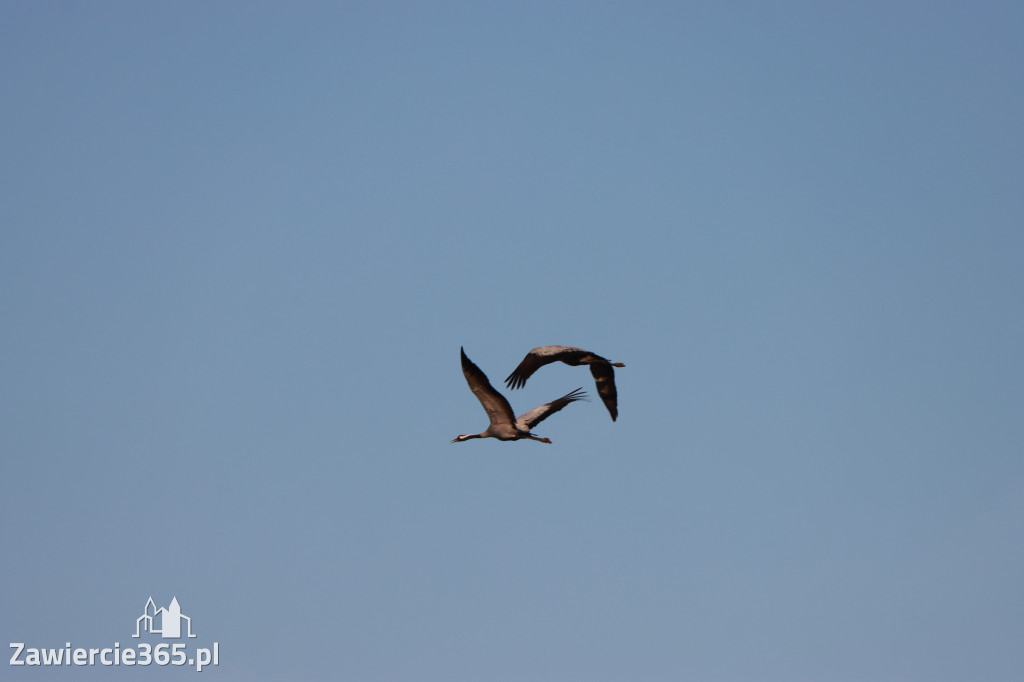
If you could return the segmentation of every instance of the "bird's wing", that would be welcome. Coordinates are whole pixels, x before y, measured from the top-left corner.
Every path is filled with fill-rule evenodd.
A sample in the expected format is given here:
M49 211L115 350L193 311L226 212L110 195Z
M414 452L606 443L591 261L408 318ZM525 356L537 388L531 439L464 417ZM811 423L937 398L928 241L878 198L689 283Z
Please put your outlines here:
M604 362L590 364L590 369L595 381L597 390L601 398L610 414L613 421L617 420L617 393L614 378L614 368L610 363Z
M525 357L519 365L505 380L506 386L510 389L515 389L523 387L530 376L541 367L552 362L565 360L588 355L587 351L576 347L564 346L545 346L532 349Z
M586 399L586 394L580 387L572 392L547 404L533 409L517 418L516 427L523 431L528 431L551 415L559 411L567 405L572 402Z
M487 412L491 425L514 424L516 420L512 409L507 399L493 388L485 374L470 360L462 349L461 354L461 362L464 375L471 390Z

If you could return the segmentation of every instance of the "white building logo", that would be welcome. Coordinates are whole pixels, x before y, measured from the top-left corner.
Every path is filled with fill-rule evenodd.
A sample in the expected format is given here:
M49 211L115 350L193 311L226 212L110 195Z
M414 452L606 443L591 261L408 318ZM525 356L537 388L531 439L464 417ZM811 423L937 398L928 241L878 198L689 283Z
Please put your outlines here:
M175 596L168 608L157 608L151 596L145 604L143 615L137 619L136 632L132 638L140 638L140 630L155 634L161 634L162 638L181 639L182 621L187 621L187 638L196 638L191 629L191 619L181 613L180 606ZM156 626L159 620L159 628Z
M193 666L198 673L210 665L219 666L219 643L214 641L211 648L202 647L190 652L189 643L159 643L155 645L142 641L134 647L122 645L116 640L112 647L102 648L73 647L71 641L66 641L63 647L29 647L26 642L10 642L10 648L14 650L10 659L9 666L104 666L147 667L153 664L160 666ZM132 638L140 638L143 631L167 639L182 639L184 630L186 638L196 638L192 631L190 618L182 614L178 601L174 597L167 608L157 608L151 596L145 604L143 614L136 621L136 631Z

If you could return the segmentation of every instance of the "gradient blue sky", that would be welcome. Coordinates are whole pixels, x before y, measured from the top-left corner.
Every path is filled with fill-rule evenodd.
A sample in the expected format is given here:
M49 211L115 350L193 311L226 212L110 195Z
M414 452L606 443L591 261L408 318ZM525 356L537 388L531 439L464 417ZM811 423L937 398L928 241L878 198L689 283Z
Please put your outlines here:
M148 596L163 606L176 596L205 646L219 641L221 664L202 673L223 680L392 680L1009 681L1024 677L1024 6L1015 2L534 3L0 2L0 452L0 630L3 640L41 647L127 645ZM459 346L498 384L533 345L578 344L619 362L620 420L612 424L599 401L571 405L536 429L554 443L448 442L488 423L459 370ZM509 399L521 411L593 382L585 368L547 367ZM135 679L194 674L176 669L84 668L49 672L6 666L2 678Z

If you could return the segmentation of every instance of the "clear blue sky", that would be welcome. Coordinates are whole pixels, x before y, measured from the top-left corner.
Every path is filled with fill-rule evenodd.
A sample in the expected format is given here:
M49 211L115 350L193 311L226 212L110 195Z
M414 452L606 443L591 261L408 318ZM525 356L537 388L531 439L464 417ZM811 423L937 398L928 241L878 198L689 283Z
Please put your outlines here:
M497 3L19 2L0 1L0 453L0 634L30 647L127 647L147 597L164 607L176 596L204 647L218 641L221 664L202 673L221 680L553 681L1006 681L1024 677L1024 7L1016 2ZM571 405L536 429L554 443L448 442L488 424L459 369L459 346L498 384L533 345L576 344L628 365L618 371L620 418L613 424L599 401ZM592 382L585 368L546 367L509 399L520 412ZM1 678L134 679L194 674L183 670L91 667L49 672L5 665Z

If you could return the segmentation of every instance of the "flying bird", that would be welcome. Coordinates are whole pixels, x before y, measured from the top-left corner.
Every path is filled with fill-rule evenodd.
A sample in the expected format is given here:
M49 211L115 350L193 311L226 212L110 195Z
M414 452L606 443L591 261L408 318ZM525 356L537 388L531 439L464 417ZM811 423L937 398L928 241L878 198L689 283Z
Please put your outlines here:
M461 442L471 439L492 437L504 441L530 439L545 443L552 443L549 438L532 435L531 429L548 417L562 409L571 402L585 399L586 393L579 388L568 394L549 403L533 409L516 418L508 400L493 388L485 374L466 356L464 349L460 349L462 369L470 389L481 403L488 415L490 422L489 426L483 433L458 436L450 442Z
M530 351L519 365L506 379L506 386L510 389L522 388L530 376L541 367L552 362L559 361L572 366L589 365L599 393L613 421L617 420L617 393L614 381L614 367L625 367L623 363L613 363L606 359L588 351L575 347L554 345L534 348Z

